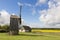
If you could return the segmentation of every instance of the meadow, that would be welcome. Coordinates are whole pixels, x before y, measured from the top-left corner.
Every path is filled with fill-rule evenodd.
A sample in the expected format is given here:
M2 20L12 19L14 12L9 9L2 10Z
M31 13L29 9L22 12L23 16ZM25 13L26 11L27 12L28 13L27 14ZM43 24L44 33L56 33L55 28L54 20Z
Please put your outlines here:
M19 35L8 35L8 33L0 33L0 40L60 40L60 32L45 32L50 30L45 30L43 33L43 30L32 30L32 32L28 33L30 32L22 32L24 33L20 32ZM54 29L54 31L55 31L55 30Z

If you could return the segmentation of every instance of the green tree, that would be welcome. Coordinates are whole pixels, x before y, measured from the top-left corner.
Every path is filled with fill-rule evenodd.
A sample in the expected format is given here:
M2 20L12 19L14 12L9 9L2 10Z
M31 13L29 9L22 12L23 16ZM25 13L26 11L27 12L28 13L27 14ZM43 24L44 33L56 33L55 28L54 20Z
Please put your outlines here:
M5 31L8 31L9 27L9 25L3 25L2 27L1 25L1 29Z
M0 24L0 28L1 30L1 26Z

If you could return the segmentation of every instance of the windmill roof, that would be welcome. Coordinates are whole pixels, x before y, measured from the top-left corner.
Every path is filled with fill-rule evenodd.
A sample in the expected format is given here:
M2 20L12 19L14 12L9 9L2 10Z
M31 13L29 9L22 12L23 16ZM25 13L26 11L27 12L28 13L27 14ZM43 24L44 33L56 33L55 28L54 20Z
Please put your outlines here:
M21 18L16 15L12 15L9 17L14 18Z

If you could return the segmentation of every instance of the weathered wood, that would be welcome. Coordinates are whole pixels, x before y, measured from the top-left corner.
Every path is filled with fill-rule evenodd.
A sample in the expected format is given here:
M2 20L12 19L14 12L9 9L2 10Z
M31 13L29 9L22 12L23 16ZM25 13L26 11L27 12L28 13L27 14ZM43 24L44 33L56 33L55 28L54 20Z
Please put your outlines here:
M19 29L18 25L19 17L18 17L15 15L11 15L10 20L10 24L9 31L9 35L18 35L19 33Z

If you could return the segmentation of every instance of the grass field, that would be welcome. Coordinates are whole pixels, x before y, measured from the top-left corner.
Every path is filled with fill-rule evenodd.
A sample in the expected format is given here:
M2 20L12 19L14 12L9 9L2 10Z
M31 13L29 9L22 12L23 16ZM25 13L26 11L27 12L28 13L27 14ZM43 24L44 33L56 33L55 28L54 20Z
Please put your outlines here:
M51 32L53 33L49 33L45 32L47 33L43 32L45 33L21 33L18 35L14 35L16 36L9 35L6 33L0 33L0 40L60 40L60 33L55 32L57 33L55 33Z

